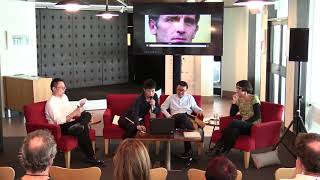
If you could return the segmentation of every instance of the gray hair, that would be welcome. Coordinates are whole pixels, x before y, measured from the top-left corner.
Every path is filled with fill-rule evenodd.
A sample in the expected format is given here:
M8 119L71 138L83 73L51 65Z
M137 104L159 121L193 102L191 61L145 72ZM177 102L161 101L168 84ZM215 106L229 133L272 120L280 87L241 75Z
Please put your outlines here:
M45 171L48 167L52 165L53 161L54 158L57 152L57 145L54 138L51 133L47 130L37 130L28 134L24 141L20 150L19 158L22 166L27 170L33 172L31 173L41 172ZM41 142L39 146L34 147L30 147L31 141L32 141L36 138L37 138L42 141Z

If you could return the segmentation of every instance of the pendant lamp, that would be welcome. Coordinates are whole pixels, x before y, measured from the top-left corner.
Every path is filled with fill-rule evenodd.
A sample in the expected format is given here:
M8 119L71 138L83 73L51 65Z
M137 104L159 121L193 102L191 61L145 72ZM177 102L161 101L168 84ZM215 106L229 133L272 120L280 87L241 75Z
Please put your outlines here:
M79 0L62 0L58 2L55 6L55 7L60 8L62 8L66 10L67 11L72 12L76 12L80 10L81 9L90 7L91 6L87 3Z
M103 12L96 14L96 16L101 17L104 19L111 19L113 17L119 16L119 14L113 13L111 13L108 9L108 0L106 0L106 10Z

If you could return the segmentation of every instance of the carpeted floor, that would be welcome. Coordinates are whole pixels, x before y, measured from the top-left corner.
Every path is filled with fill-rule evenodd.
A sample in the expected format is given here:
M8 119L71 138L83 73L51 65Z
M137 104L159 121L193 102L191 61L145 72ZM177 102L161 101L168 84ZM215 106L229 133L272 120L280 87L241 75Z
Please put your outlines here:
M279 149L280 158L284 165L278 165L264 168L257 170L253 165L252 159L248 169L244 169L242 162L242 153L237 150L233 150L228 156L235 164L239 170L241 170L243 174L243 180L252 180L256 179L263 180L273 180L275 170L280 167L287 167L294 166L294 159L288 155L281 145ZM16 179L22 176L24 172L19 164L18 157L18 150L22 142L23 138L21 137L7 137L3 140L5 145L4 152L0 153L0 166L10 166L14 168L16 172ZM187 180L187 170L184 166L184 163L179 159L175 157L178 153L182 152L183 148L183 143L172 143L172 169L180 171L171 171L169 172L167 180ZM104 159L106 166L102 168L102 174L101 179L106 180L112 180L113 167L112 158L118 144L118 141L112 141L111 144L110 155L106 157L104 156L103 143L104 142L102 137L97 137L97 157ZM77 149L72 152L71 163L71 168L79 168L88 167L88 164L82 162L84 158L83 155L79 149ZM204 170L210 159L210 157L204 155L201 157L197 157L197 161L192 164L192 168L196 168ZM62 152L58 153L53 165L64 166L64 156ZM151 161L154 162L155 156L155 145L151 143L150 147L150 151ZM164 166L165 148L162 143L160 157L162 166ZM205 144L206 150L208 146L209 138L205 138Z

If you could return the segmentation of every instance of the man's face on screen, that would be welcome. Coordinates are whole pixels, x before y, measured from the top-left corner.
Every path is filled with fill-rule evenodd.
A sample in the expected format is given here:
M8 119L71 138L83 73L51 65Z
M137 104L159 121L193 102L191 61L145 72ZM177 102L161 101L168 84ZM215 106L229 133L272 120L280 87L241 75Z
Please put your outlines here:
M192 42L192 40L195 36L196 33L198 29L198 27L196 19L196 15L160 15L158 21L158 22L151 20L150 24L149 24L152 35L156 35L156 41L158 42L175 43L185 43Z

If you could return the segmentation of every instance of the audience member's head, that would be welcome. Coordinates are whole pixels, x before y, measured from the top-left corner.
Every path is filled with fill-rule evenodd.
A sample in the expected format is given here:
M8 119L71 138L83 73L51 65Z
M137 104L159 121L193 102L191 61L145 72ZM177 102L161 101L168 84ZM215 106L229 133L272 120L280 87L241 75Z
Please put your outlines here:
M217 156L210 160L209 164L208 164L205 175L206 179L207 180L235 180L237 175L237 170L234 164L227 158L223 156Z
M187 82L183 81L179 81L181 82L178 82L178 84L176 88L176 93L180 98L183 97L188 88L188 86Z
M320 175L320 135L315 133L300 133L296 139L295 145L297 150L297 154L298 158L297 157L296 165L298 170L302 170L305 174L311 174Z
M53 161L57 152L56 146L57 148L57 146L54 138L49 131L45 130L37 130L28 134L24 141L20 150L20 153L19 158L22 165L26 171L26 175L33 176L39 175L40 176L48 176L48 173L49 169L53 163Z
M147 149L141 141L133 139L125 139L119 146L113 160L114 166L114 178L118 180L149 180L150 176L150 170L151 166L150 159Z
M246 92L250 94L252 93L253 89L251 83L247 80L240 80L242 81L238 81L236 84L236 88L241 90L242 91Z

